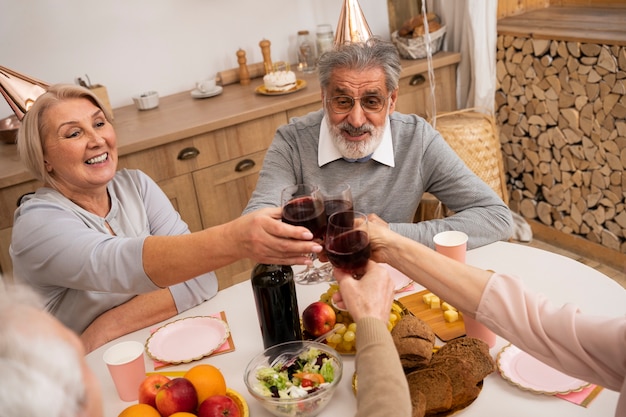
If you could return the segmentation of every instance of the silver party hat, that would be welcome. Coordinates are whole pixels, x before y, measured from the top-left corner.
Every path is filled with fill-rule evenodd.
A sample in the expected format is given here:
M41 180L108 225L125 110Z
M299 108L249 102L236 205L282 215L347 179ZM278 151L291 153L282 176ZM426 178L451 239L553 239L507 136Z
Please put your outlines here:
M0 66L0 92L5 98L19 120L23 119L24 115L40 95L46 92L49 85L43 82L19 73L2 66Z
M365 17L357 0L344 0L344 5L339 18L334 41L335 46L353 42L364 42L373 36L365 18Z

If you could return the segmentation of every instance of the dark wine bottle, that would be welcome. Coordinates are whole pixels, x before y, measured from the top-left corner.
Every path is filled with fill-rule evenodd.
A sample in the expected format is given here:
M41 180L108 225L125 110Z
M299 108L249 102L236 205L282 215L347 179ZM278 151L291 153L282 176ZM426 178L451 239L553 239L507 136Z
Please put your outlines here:
M285 265L278 265L258 264L253 268L251 279L255 302L265 349L277 344L290 341L301 340L302 336L296 293L296 287L291 266Z

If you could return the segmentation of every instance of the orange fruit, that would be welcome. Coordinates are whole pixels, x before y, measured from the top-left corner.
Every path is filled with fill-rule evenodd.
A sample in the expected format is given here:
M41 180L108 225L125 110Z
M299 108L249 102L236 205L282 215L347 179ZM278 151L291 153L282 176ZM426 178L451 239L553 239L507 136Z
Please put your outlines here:
M147 404L135 404L128 407L121 412L118 417L161 417L160 413L153 407Z
M176 412L172 414L168 417L198 417L194 414L189 412Z
M224 376L219 369L212 365L208 364L198 364L191 368L184 374L184 378L188 379L195 387L198 395L198 404L200 404L207 398L214 395L226 395L226 384Z

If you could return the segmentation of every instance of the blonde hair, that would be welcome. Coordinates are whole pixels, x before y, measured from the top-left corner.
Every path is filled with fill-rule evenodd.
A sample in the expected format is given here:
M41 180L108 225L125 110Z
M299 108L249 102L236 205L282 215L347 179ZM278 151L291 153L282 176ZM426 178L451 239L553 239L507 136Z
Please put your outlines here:
M85 98L91 101L102 110L108 122L112 122L112 115L103 105L95 94L89 89L74 84L57 84L48 88L46 92L37 98L34 104L27 112L22 122L18 133L17 148L21 161L30 172L37 180L54 187L55 181L45 168L43 147L47 129L52 128L45 123L44 114L48 109L65 100L79 98Z

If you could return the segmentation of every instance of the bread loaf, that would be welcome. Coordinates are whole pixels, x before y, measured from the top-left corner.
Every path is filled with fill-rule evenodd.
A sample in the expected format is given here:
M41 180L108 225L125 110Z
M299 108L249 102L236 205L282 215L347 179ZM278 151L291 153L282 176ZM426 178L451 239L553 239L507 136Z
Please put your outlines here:
M443 355L445 356L433 357L429 366L429 368L437 369L442 371L450 377L452 390L452 398L451 409L455 410L464 408L469 404L476 399L480 391L478 384L480 381L475 380L471 361L459 356Z
M468 337L461 337L463 338L454 339L442 346L433 357L434 360L444 356L459 356L469 360L472 364L472 377L475 383L477 383L496 370L495 362L490 354L488 345L480 339Z
M433 354L432 352L435 340L435 335L431 327L425 322L417 317L410 315L404 315L398 322L391 332L392 337L400 358L403 368L407 371L426 366L430 361Z
M450 409L452 405L452 386L450 378L446 373L439 369L427 368L423 368L412 372L407 375L407 380L412 400L413 403L417 397L419 402L419 391L426 397L425 412L426 416L446 411Z
M412 37L414 38L425 34L424 17L421 13L420 15L413 16L413 17L404 22L400 29L398 31L398 35L404 37ZM431 33L441 28L439 17L433 13L427 13L426 17L427 17L429 32Z

